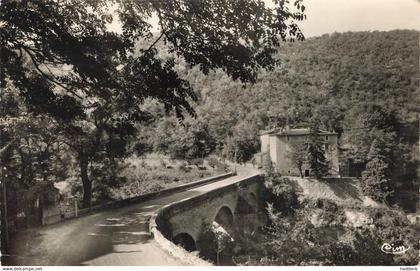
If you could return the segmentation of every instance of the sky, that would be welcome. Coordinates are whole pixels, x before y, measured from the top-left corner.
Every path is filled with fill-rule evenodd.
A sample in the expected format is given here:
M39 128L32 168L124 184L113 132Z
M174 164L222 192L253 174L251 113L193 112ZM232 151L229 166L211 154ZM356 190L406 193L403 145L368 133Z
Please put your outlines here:
M411 29L420 30L420 0L303 0L306 10L307 20L299 24L300 25L306 37L319 36L326 33L354 31L368 31L379 30L384 31L396 29ZM268 4L272 0L264 0Z

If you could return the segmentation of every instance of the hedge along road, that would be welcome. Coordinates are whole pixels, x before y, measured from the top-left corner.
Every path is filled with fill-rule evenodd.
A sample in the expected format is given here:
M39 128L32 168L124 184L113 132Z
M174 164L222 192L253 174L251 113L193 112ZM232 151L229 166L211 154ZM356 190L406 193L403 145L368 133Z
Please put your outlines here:
M165 205L187 198L205 193L214 189L235 183L245 177L258 173L255 169L238 167L236 176L230 177L223 180L178 192L168 196L164 196L128 206L98 212L93 214L52 225L30 229L16 235L12 241L11 256L1 260L2 264L31 266L36 265L47 266L52 265L127 265L183 265L182 261L173 257L162 249L151 236L149 230L149 219L156 210Z

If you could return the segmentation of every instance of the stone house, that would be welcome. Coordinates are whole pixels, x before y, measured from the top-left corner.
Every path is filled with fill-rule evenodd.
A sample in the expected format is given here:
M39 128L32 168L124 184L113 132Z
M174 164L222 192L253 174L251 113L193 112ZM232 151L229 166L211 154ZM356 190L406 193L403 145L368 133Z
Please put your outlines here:
M293 129L287 128L275 129L267 131L263 131L260 133L261 147L260 160L261 162L269 156L272 163L276 171L283 175L290 175L299 176L299 169L290 161L289 154L292 148L293 144L297 144L301 143L304 144L310 135L310 130L306 128ZM320 131L318 136L321 137L324 142L325 155L329 165L329 175L335 177L339 176L338 142L338 134L334 132ZM302 169L304 176L312 176L309 164L304 164Z

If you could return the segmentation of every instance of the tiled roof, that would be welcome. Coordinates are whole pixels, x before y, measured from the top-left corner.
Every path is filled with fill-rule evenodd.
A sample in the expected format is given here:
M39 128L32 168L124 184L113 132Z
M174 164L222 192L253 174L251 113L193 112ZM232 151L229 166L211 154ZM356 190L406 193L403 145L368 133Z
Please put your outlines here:
M280 128L274 128L276 129L264 130L260 131L260 135L271 134L273 134L281 130Z
M273 129L261 132L260 135L264 135L268 134L269 135L277 135L281 136L286 135L309 135L310 133L310 129L308 128L301 128L285 129L276 128L278 129ZM319 133L321 135L336 135L338 134L334 132L324 131L321 130Z

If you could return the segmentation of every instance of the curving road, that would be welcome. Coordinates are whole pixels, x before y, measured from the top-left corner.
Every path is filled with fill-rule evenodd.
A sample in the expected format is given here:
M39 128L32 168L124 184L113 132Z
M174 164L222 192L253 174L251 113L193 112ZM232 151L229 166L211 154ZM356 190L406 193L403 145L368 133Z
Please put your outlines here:
M163 206L179 200L195 196L239 181L244 177L251 176L258 173L256 169L242 167L238 167L236 176L216 182L175 193L169 196L160 197L144 202L124 207L103 211L79 218L48 226L31 229L21 233L12 240L11 258L1 260L3 264L12 265L41 265L45 266L52 265L110 265L114 266L121 265L133 266L138 265L182 265L182 263L161 249L151 236L149 230L149 219L156 210Z

